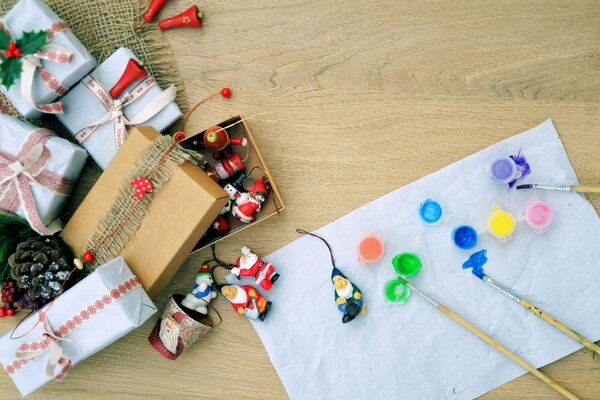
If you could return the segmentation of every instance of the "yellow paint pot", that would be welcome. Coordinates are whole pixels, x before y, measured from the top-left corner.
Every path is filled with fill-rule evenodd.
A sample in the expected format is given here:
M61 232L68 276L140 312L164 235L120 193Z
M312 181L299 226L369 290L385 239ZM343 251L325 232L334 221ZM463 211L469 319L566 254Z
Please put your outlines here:
M500 206L494 206L492 209L492 213L488 219L488 226L489 232L501 242L509 241L516 227L516 221L512 214L504 210L502 210Z

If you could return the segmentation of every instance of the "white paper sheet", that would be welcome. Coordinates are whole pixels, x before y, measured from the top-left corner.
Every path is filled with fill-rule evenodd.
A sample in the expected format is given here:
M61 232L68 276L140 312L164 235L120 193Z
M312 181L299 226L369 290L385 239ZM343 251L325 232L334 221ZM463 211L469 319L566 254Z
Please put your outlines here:
M553 183L576 183L577 179L552 122L548 120L537 127L501 142L395 191L364 206L317 231L330 242L339 268L362 289L369 313L343 325L334 300L334 290L330 280L331 267L327 250L318 239L305 236L265 258L276 265L282 276L267 295L274 304L267 319L254 325L290 397L294 399L472 399L526 372L413 293L406 304L384 304L383 286L396 275L389 260L398 252L411 251L420 255L424 267L412 281L415 285L470 321L529 362L539 367L572 353L581 346L497 291L481 282L461 266L471 253L482 248L488 249L486 272L592 340L600 340L600 319L592 316L600 315L600 223L592 205L581 195L568 192L514 191L494 183L485 173L485 166L493 157L516 154L521 148L533 169L524 182ZM451 243L450 233L459 224L471 224L483 232L492 206L498 204L518 217L535 195L555 208L555 220L549 231L539 236L521 221L509 243L500 244L488 234L482 234L477 249L462 252ZM384 257L376 264L357 264L356 246L360 238L371 233L379 234L386 246ZM438 226L427 226L420 221L417 209L420 202L430 196L445 205L447 220Z

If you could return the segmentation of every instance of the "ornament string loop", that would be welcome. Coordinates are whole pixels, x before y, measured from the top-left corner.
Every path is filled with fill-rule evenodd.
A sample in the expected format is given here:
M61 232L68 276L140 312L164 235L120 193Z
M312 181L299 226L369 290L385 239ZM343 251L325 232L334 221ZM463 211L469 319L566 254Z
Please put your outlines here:
M330 244L323 238L322 237L315 234L299 228L300 229L296 229L297 233L309 235L319 239L324 242L328 249L330 254L332 266L335 267L335 262L332 250Z

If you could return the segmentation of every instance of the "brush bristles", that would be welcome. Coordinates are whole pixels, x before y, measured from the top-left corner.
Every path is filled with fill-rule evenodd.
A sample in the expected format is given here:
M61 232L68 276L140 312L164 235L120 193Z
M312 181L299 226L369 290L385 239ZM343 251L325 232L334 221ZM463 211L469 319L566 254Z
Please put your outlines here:
M519 185L515 188L518 189L532 189L533 187L533 185L531 184L522 184L524 185Z

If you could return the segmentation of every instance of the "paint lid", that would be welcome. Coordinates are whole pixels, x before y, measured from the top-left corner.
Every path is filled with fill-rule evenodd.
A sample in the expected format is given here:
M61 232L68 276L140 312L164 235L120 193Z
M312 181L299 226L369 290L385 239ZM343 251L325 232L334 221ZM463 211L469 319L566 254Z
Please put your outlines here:
M428 198L419 205L419 214L423 222L430 225L434 225L439 223L442 219L443 213L443 209L440 203L430 198Z
M393 257L392 262L394 268L397 273L404 276L409 277L416 275L422 267L422 264L418 256L413 253L400 253Z
M492 179L498 183L503 184L508 184L519 176L519 170L517 165L515 161L510 157L501 157L494 160L489 166L488 171Z
M491 234L497 238L501 240L506 240L510 238L514 231L516 227L516 221L512 214L504 210L502 210L500 206L496 206L492 208L492 213L488 219L488 228Z
M476 231L472 226L467 225L463 225L455 228L451 235L452 242L461 250L468 250L473 248L477 245L478 241L478 235Z
M403 303L407 301L410 295L410 289L404 280L400 278L392 280L387 283L384 289L384 295L387 300L391 302L398 303Z
M541 201L534 201L528 205L524 212L524 217L527 224L537 232L542 232L546 230L552 224L554 216L552 207L548 203Z
M362 262L373 263L379 261L383 255L384 247L382 242L377 235L368 235L362 239L359 243L357 248L359 259Z

